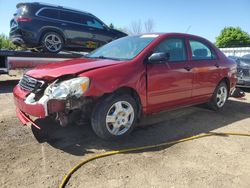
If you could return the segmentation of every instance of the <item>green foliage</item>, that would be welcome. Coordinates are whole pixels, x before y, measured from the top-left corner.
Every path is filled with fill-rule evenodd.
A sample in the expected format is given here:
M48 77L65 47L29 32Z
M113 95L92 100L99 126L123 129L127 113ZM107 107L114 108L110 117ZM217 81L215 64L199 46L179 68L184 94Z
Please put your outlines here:
M14 50L19 49L19 48L12 43L8 38L6 35L2 34L0 36L0 49Z
M128 34L128 32L126 28L116 27L111 23L110 23L109 27L110 29L114 29L125 33Z
M236 27L225 27L221 32L219 36L217 37L216 38L216 44L219 48L234 47L241 47L250 46L250 35L246 32L241 29L242 28Z
M109 28L114 29L114 25L111 23L110 22Z

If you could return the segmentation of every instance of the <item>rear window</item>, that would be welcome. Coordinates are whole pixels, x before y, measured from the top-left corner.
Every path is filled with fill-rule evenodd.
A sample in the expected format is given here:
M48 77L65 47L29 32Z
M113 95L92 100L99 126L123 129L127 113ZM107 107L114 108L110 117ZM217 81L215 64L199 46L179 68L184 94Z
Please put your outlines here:
M205 43L199 41L193 40L191 40L189 41L192 52L192 60L207 60L216 59L216 55L214 53Z
M18 8L14 14L14 16L22 16L26 14L27 12L27 7L26 6L22 6Z
M40 11L38 15L41 16L49 18L58 19L59 17L59 11L55 9L44 9Z

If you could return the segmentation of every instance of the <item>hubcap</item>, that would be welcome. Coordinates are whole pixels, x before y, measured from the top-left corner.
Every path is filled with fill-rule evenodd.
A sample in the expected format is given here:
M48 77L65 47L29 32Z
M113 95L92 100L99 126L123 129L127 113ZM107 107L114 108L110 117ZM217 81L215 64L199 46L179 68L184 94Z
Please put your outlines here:
M133 122L134 118L134 110L131 104L125 101L118 101L111 106L106 116L106 126L109 132L114 135L121 135L127 132L130 128Z
M44 44L49 51L54 52L55 52L61 49L62 43L61 38L54 34L50 34L48 35L47 35L44 41Z
M220 107L221 107L225 104L227 97L227 88L224 86L223 86L219 88L217 94L216 98L217 102L217 106Z

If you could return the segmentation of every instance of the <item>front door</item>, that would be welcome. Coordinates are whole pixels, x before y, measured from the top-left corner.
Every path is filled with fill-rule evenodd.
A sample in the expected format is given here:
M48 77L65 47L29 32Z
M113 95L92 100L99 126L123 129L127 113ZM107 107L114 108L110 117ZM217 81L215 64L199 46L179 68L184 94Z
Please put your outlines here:
M100 21L94 17L85 15L83 19L84 20L84 24L86 24L88 32L92 34L91 37L90 41L89 48L96 48L101 46L113 40L112 34L110 30Z
M153 63L147 64L147 95L148 107L152 110L159 110L164 109L167 107L173 107L178 106L183 104L190 99L192 90L192 86L193 74L189 67L189 63L187 60L187 52L185 42L185 40L181 38L173 38L169 39L166 39L162 42L154 49L153 53L161 52L165 52L169 54L169 59L167 62Z

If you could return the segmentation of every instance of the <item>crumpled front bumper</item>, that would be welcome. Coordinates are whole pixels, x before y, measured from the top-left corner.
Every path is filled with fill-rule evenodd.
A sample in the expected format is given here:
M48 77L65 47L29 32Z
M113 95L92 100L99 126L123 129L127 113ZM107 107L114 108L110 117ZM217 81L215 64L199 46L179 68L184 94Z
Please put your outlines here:
M21 122L25 125L26 125L30 123L36 127L36 128L40 129L41 128L37 125L35 123L30 117L31 116L39 118L44 118L50 114L51 114L63 111L65 108L65 101L60 101L52 99L50 99L46 96L41 97L38 101L33 102L29 102L28 98L31 97L32 99L32 93L26 91L21 89L19 85L18 85L14 88L13 92L14 98L14 102L16 106L16 112L17 116Z
M38 129L41 129L39 125L37 125L34 121L29 118L29 116L22 112L20 109L16 108L16 114L19 120L21 121L23 125L26 125L30 123L32 125Z
M25 99L29 93L30 92L26 92L19 87L19 85L18 85L14 88L13 92L14 98L14 102L17 108L29 115L41 118L44 118L46 115L46 110L44 105L42 104L37 103L33 104L29 104L25 103Z

